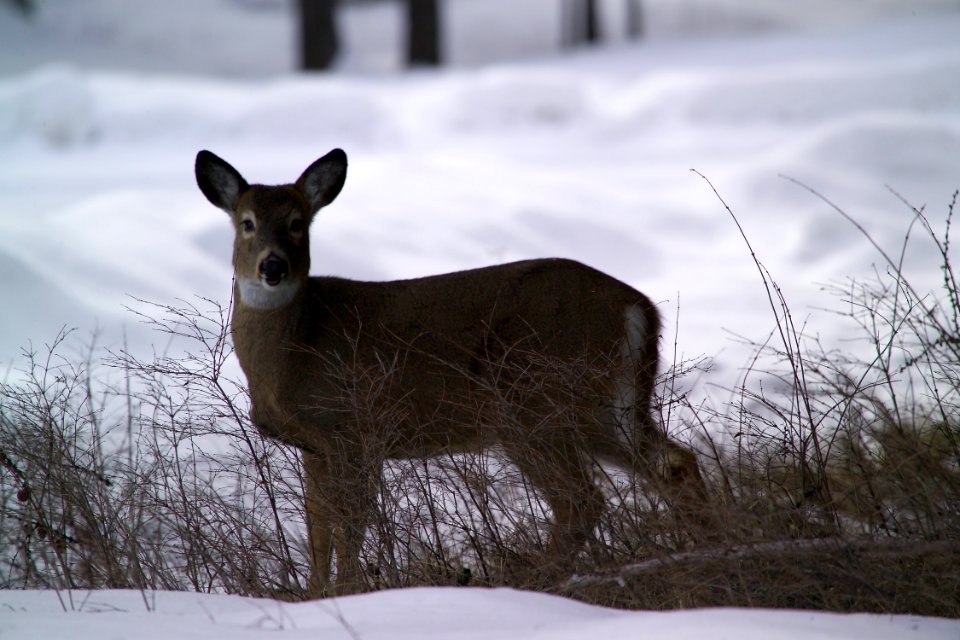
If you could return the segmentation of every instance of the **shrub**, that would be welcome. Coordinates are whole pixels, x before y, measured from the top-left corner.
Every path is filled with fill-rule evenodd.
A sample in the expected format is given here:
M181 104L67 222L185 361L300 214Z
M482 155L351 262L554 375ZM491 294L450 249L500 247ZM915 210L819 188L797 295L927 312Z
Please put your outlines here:
M860 328L867 341L848 353L825 349L799 329L771 274L757 261L775 322L775 339L753 344L755 361L731 395L736 402L716 405L708 394L693 401L688 386L710 364L704 360L676 364L661 378L659 408L663 423L698 449L713 494L710 520L685 517L681 509L669 509L651 477L597 467L610 506L593 538L563 574L544 570L545 523L549 516L530 484L494 450L488 453L390 462L375 479L380 497L362 553L370 588L439 584L506 585L547 590L609 605L654 608L743 605L960 615L960 465L960 301L949 250L955 194L942 232L936 234L923 212L912 208L914 223L941 256L943 279L938 293L914 288L901 265L877 247L886 264L871 281L851 280L830 287L847 305L837 313ZM308 571L300 453L292 448L263 438L249 422L247 397L231 356L226 310L211 301L156 307L142 318L189 348L143 361L126 352L111 353L98 365L95 349L79 359L63 355L71 338L62 333L46 352L27 352L22 378L0 385L0 588L115 588L196 590L298 599L305 593ZM591 372L583 363L544 363L504 400L504 417L542 393L554 421L580 420L576 383ZM336 400L355 418L382 428L401 407L383 407L376 390L391 376L388 365L381 370L343 369L345 396Z

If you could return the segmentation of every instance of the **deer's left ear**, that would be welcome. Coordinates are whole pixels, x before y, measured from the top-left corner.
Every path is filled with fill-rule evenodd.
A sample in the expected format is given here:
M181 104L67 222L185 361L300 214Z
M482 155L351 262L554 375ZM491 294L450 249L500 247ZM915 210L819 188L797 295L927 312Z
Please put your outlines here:
M228 213L233 213L242 194L250 187L238 171L225 161L211 152L202 149L197 155L195 165L195 173L198 186L210 202Z
M306 198L312 213L316 213L319 209L331 203L340 192L345 182L347 166L347 155L340 149L334 149L308 167L296 182L296 186Z

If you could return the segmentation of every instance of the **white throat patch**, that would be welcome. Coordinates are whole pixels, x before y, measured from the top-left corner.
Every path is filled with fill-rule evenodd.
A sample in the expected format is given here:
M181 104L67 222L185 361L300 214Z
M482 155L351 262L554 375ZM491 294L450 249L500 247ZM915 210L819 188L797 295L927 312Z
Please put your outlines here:
M247 278L238 280L238 288L240 300L244 305L260 309L275 309L288 303L293 299L299 288L299 283L290 279L285 279L275 286L268 286L259 279L252 279Z

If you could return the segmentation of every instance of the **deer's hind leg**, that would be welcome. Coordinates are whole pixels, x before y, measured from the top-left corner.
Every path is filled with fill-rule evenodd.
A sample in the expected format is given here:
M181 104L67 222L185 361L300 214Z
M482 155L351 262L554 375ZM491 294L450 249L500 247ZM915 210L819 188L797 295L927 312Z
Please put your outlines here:
M565 564L574 557L592 537L605 507L605 498L594 482L593 462L572 442L565 442L559 438L543 439L533 436L520 443L505 444L508 455L524 476L538 491L551 510L553 519L550 527L546 551L552 563Z
M620 458L620 463L651 480L666 500L692 522L703 521L709 516L708 493L695 453L689 448L669 438L663 428L653 419L653 405L658 358L657 348L659 321L655 314L638 306L628 307L625 315L624 334L619 363L612 376L615 390L609 422L621 450L614 458Z

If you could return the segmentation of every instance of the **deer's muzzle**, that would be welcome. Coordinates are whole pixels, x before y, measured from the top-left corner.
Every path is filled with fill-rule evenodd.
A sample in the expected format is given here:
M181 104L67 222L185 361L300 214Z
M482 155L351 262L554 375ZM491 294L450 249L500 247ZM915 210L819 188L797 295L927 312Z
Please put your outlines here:
M289 265L286 260L275 254L270 254L259 263L259 274L263 282L269 286L276 286L289 274Z

